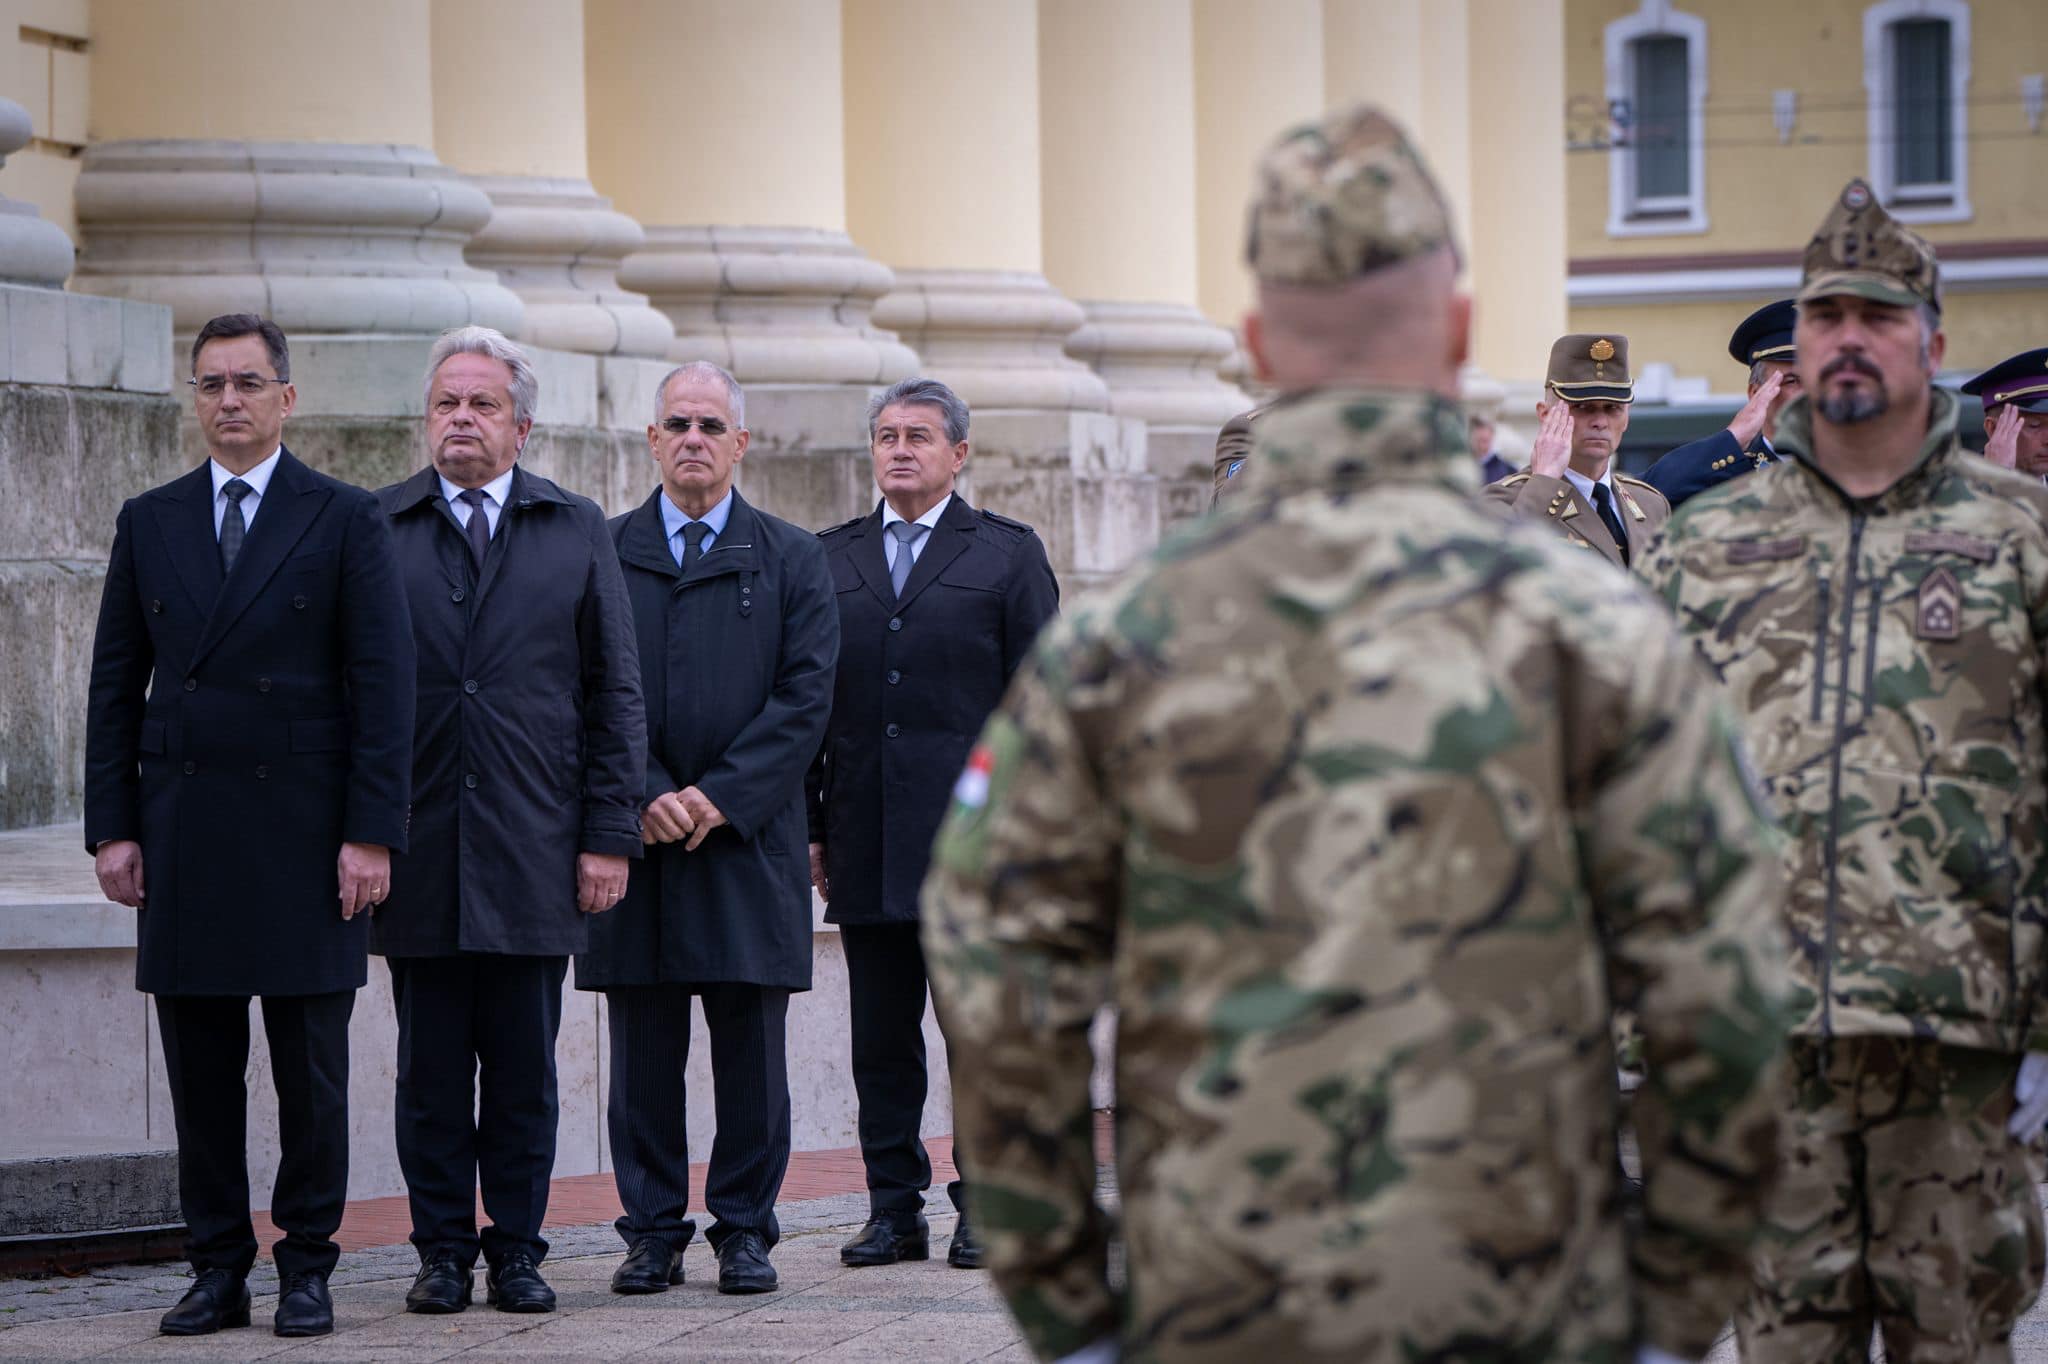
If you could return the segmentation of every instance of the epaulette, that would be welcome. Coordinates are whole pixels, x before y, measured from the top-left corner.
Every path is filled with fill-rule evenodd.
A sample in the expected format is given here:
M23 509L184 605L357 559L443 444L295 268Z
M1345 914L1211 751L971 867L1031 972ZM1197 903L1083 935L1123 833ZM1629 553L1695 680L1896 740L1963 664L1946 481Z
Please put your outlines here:
M1035 534L1035 528L1028 524L1006 517L987 509L983 508L978 510L980 516L990 523L1021 535Z
M1507 476L1488 486L1503 487L1513 487L1525 482L1532 476L1527 470Z
M840 524L822 530L817 533L820 538L826 537L852 528L867 519L868 513L855 517Z
M1627 484L1631 487L1648 491L1662 498L1663 494L1652 484L1634 477L1617 472L1612 475L1614 482Z

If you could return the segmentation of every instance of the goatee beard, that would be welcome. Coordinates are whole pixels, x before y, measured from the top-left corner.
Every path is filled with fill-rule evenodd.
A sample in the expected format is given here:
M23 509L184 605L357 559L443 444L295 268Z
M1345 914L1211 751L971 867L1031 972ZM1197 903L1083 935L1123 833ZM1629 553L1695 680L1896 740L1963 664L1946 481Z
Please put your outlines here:
M1816 402L1816 408L1822 418L1832 424L1841 425L1857 424L1876 418L1889 409L1888 397L1882 388L1823 396Z

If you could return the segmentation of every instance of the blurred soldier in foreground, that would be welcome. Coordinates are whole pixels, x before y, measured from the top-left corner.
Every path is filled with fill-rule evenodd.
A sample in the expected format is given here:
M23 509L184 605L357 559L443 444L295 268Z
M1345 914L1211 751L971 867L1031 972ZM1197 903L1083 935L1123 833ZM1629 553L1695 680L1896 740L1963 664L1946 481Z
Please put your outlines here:
M1659 490L1673 508L1710 487L1773 463L1777 456L1771 441L1779 413L1799 391L1794 342L1795 304L1787 298L1767 305L1743 320L1731 337L1728 353L1749 368L1748 399L1726 429L1669 451L1646 471L1644 480Z
M1506 531L1480 507L1455 387L1469 327L1444 200L1398 128L1357 107L1286 135L1264 157L1247 246L1261 301L1246 330L1262 372L1286 395L1263 413L1243 493L1045 634L968 761L925 888L926 951L961 1074L956 1113L990 1265L1031 1346L1042 1355L1192 1360L1609 1359L1705 1352L1744 1287L1763 1171L1773 1162L1783 1000L1777 857L1737 760L1732 723L1664 614L1616 574L1548 536ZM1118 1007L1116 1140L1128 1290L1108 1282L1110 1220L1095 1203L1088 1024L1105 1001ZM1650 1072L1636 1105L1648 1189L1640 1229L1623 1232L1609 986L1643 1018Z
M1528 470L1487 486L1484 496L1516 517L1550 524L1569 542L1596 551L1618 567L1629 564L1634 549L1647 546L1670 512L1664 497L1648 484L1616 473L1611 465L1627 428L1633 396L1626 337L1578 334L1560 337L1552 349L1544 387L1551 400L1538 402L1539 430L1533 443Z
M2048 905L2048 753L2044 753L2043 648L2048 636L2048 488L1960 451L1955 396L1931 384L1943 352L1936 259L1928 244L1892 220L1860 179L1848 185L1806 251L1796 336L1802 394L1778 420L1781 463L1688 503L1644 568L1740 711L1764 787L1790 837L1796 1020L1790 1058L1797 1094L1753 1292L1736 1319L1744 1359L1804 1363L1865 1358L1875 1321L1892 1361L2008 1359L2011 1327L2036 1295L2043 1269L2038 1157L2028 1146L2048 1112L2047 1059L2048 1023L2039 1009Z
M1229 492L1234 492L1243 486L1235 481L1240 478L1253 444L1252 423L1264 409L1254 408L1229 419L1219 431L1214 458L1214 484L1212 496L1212 509Z
M2048 348L2026 351L1997 364L1961 386L1963 392L1977 395L1982 399L1986 440L1985 457L1994 463L2048 482Z

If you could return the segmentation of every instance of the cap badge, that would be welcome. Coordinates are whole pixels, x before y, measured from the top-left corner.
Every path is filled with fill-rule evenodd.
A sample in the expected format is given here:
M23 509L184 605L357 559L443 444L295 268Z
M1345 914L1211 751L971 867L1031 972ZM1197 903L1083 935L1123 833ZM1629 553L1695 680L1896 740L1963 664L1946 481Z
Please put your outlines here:
M1871 195L1867 186L1860 180L1854 181L1845 188L1842 197L1843 205L1852 210L1861 210L1871 202Z
M1593 343L1589 351L1590 358L1597 362L1603 362L1613 358L1615 354L1615 348L1609 339L1601 338Z

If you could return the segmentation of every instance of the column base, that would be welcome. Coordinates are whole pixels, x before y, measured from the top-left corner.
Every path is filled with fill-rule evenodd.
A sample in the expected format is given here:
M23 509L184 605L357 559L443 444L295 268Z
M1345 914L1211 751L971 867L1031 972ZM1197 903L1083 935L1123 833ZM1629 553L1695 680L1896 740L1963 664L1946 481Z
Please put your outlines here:
M260 312L291 333L434 333L473 322L517 334L523 314L518 296L463 260L463 246L492 216L489 198L417 147L304 142L167 140L106 142L88 146L75 191L82 248L72 284L80 291L168 304L176 334L190 336L210 317L227 312Z
M623 284L644 291L675 327L668 355L675 363L706 359L724 367L745 383L883 385L917 372L917 356L895 336L870 322L871 310L895 280L888 268L866 257L843 232L789 227L648 226L645 247L629 256L618 273Z
M33 205L0 196L0 282L59 289L73 269L74 253L70 240L59 227L42 219ZM15 101L0 98L0 165L12 153L27 145L33 136L33 123L27 111Z
M1025 272L950 270L899 270L895 290L874 307L875 322L898 331L923 359L923 372L950 384L972 408L1108 412L1110 391L1099 376L1064 351L1064 343L1086 319L1082 309L1050 286L1041 275Z
M464 254L471 265L494 272L499 282L519 296L525 309L519 338L532 346L583 353L664 358L675 338L672 324L642 295L619 288L617 273L623 258L645 245L645 234L637 222L618 212L584 180L509 176L470 176L469 182L490 197L491 219L468 243Z
M1220 377L1218 369L1236 350L1235 338L1187 304L1084 302L1085 323L1066 339L1065 351L1090 365L1107 384L1112 414L1140 419L1156 427L1208 427L1212 432L1231 417L1253 405L1243 391Z
M976 505L1032 525L1042 539L1066 595L1106 581L1154 546L1159 538L1160 479L1147 471L1147 431L1143 422L1099 412L1011 410L975 411L972 426L973 453L963 472L963 493Z

